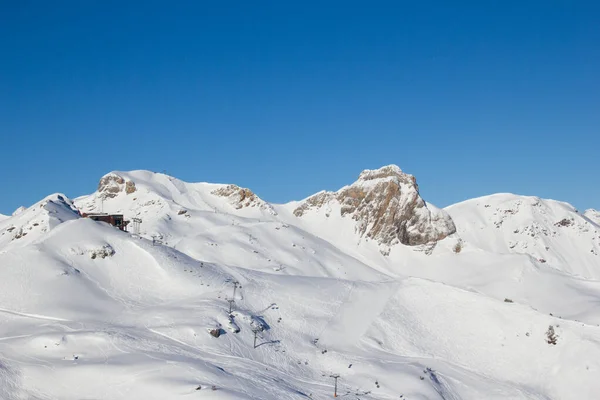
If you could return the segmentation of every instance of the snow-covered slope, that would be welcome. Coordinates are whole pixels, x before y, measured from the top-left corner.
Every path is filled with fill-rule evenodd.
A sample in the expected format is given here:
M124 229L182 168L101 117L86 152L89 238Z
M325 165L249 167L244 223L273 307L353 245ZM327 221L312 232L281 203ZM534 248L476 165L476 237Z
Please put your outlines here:
M78 206L87 211L99 211L98 207L105 207L104 211L115 211L124 210L133 211L139 216L143 216L151 209L162 209L163 213L178 212L189 208L200 211L221 212L227 213L235 211L239 214L246 217L255 217L274 214L271 206L253 194L250 190L231 185L204 183L187 183L170 176L143 170L127 172L111 172L100 179L97 192L92 195L78 199ZM173 210L175 204L180 208Z
M594 209L589 209L585 211L584 216L591 220L593 222L600 226L600 211L598 211Z
M0 222L0 300L0 399L175 399L180 398L233 399L323 399L333 397L333 374L339 374L338 393L346 399L594 399L600 391L600 281L595 278L599 259L583 253L599 228L565 203L506 195L489 196L440 210L422 200L412 178L393 166L361 174L358 182L326 196L320 205L309 199L282 205L268 204L249 190L230 185L183 182L168 176L147 171L113 172L101 178L97 192L71 201L61 194L52 196ZM141 219L139 233L123 232L107 224L80 217L76 209L85 212L114 212ZM15 239L13 234L20 228L28 234Z
M452 206L446 209L456 223L459 235L465 240L465 246L472 245L491 252L510 253L520 253L529 255L539 262L561 271L580 277L600 280L600 227L592 223L580 214L569 204L551 200L544 200L536 197L520 196L509 194L497 194L466 201Z
M223 267L194 260L166 246L153 246L151 241L135 237L85 218L63 223L35 244L0 255L2 361L16 384L9 395L14 397L75 399L84 398L174 398L194 394L199 385L209 398L277 399L325 398L331 396L330 373L341 373L340 392L364 399L413 398L443 399L448 398L569 398L575 384L579 398L591 398L599 388L595 377L600 367L600 329L542 314L526 306L507 303L431 281L412 278L369 283L335 279L266 274L241 268ZM228 318L226 297L231 297L233 280L240 281L232 323ZM556 345L548 344L546 331L551 324L558 338ZM262 326L257 349L253 348L252 326ZM211 337L207 330L221 325L225 332L220 338ZM228 327L235 326L241 330L236 334ZM77 380L77 388L68 383Z
M35 241L62 222L78 218L79 216L76 209L69 198L62 194L54 194L47 197L28 208L21 207L15 211L11 217L4 218L0 219L0 252L15 247L25 246Z

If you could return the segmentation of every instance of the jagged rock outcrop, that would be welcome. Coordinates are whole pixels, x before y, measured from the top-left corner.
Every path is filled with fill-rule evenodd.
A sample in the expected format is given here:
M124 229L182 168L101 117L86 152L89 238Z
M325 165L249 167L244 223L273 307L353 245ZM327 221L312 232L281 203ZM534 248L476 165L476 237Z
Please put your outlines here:
M364 170L356 182L335 192L321 192L305 200L294 212L297 217L301 217L310 210L325 207L332 209L334 205L339 205L340 215L354 219L356 223L356 232L362 237L371 238L381 244L390 246L399 243L412 246L436 242L455 232L456 229L452 220L444 211L428 205L420 196L415 177L405 173L397 166L391 165L375 170Z
M101 248L89 250L90 258L93 259L99 258L104 259L107 257L111 257L115 254L115 250L109 245L103 245Z
M330 192L322 191L312 196L307 199L298 207L293 211L293 214L298 217L301 217L306 212L312 209L317 209L322 207L327 204L335 197L334 193Z
M136 191L136 187L134 181L127 181L122 177L114 173L110 173L102 177L99 182L98 187L98 192L102 197L107 198L112 198L116 197L119 193L124 192L128 194L134 193Z
M136 187L134 182L132 181L127 181L125 187L125 191L127 194L131 194L135 192L136 191Z
M250 189L240 187L236 185L230 184L231 185L224 186L211 192L214 195L228 198L230 202L236 209L240 209L250 207L256 207L267 210L274 215L276 214L275 210L267 203L254 194Z

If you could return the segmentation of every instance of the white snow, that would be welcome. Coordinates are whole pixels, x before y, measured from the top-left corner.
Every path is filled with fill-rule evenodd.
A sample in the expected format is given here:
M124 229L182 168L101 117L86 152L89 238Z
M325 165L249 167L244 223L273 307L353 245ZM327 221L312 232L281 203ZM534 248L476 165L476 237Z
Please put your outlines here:
M12 248L25 246L34 242L46 233L63 222L74 219L79 217L76 210L71 201L63 194L56 193L45 198L28 208L22 208L11 217L0 220L0 252L8 250Z
M293 213L299 202L274 206L258 198L238 209L239 198L213 194L228 185L186 182L147 171L111 173L135 184L135 191L127 194L126 183L118 184L111 198L97 192L71 201L63 195L52 195L12 217L0 218L0 399L323 399L333 397L333 374L339 374L338 393L348 399L595 399L600 390L600 257L589 251L600 247L599 227L566 203L507 194L482 197L446 208L459 232L434 245L410 247L396 244L385 257L374 240L358 240L352 219L326 217L340 213L325 207L297 218ZM77 207L83 212L123 213L127 219L142 218L139 233L123 232L105 223L79 217ZM556 345L547 342L550 325L557 336ZM426 204L434 216L443 211ZM229 315L229 299L234 299L233 312ZM208 332L221 329L218 339Z
M20 214L26 210L26 207L22 206L18 207L12 214L12 216L15 216Z
M492 252L528 254L538 262L572 275L589 279L600 280L600 227L592 223L580 214L569 204L540 198L507 194L497 194L470 200L448 207L447 211L452 217L458 228L458 233L467 243Z
M596 224L600 226L600 211L593 209L589 209L585 211L584 216L586 217Z

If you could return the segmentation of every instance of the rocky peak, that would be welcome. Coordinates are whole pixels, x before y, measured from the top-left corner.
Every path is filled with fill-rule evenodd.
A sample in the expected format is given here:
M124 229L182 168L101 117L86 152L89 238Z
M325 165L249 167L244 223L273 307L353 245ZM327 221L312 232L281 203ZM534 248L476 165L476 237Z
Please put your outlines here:
M225 197L229 199L230 203L237 209L252 207L268 210L272 214L276 214L273 208L267 203L261 199L248 188L242 188L236 185L230 184L212 191L211 194L221 197Z
M112 198L116 197L119 193L124 192L127 194L135 193L136 189L135 183L132 181L127 181L119 175L114 173L109 173L101 178L99 182L97 191L105 198Z
M388 165L375 170L365 170L360 173L359 177L357 182L365 181L383 180L390 179L404 181L406 184L409 181L416 182L414 176L404 173L398 166L394 165Z
M294 214L299 217L312 209L318 209L326 205L330 209L332 204L340 204L340 216L351 218L356 221L356 231L361 237L365 237L375 240L380 244L390 246L399 243L407 245L419 245L438 241L455 232L456 229L452 220L444 211L428 206L420 196L415 177L405 173L398 167L394 165L389 165L376 170L365 170L359 176L358 180L351 185L343 188L336 192L322 192L308 198L304 203L294 210Z

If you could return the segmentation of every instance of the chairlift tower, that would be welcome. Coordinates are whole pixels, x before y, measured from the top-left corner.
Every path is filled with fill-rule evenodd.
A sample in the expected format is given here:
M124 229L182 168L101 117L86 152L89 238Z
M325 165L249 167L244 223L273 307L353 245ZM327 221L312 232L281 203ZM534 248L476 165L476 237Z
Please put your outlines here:
M258 333L262 331L261 327L257 326L256 326L252 328L252 332L254 333L254 349L258 346L256 345Z
M238 287L241 288L241 286L237 280L232 282L234 286L233 289L233 294L232 299L235 299L236 290Z
M140 224L142 223L142 219L135 217L133 219L132 217L133 227L133 233L139 235L140 233Z
M335 382L334 387L334 397L337 397L337 386L338 378L341 376L338 374L333 374L329 376L332 378L334 378Z
M235 300L233 299L227 299L227 300L229 304L229 314L231 314L235 305Z

